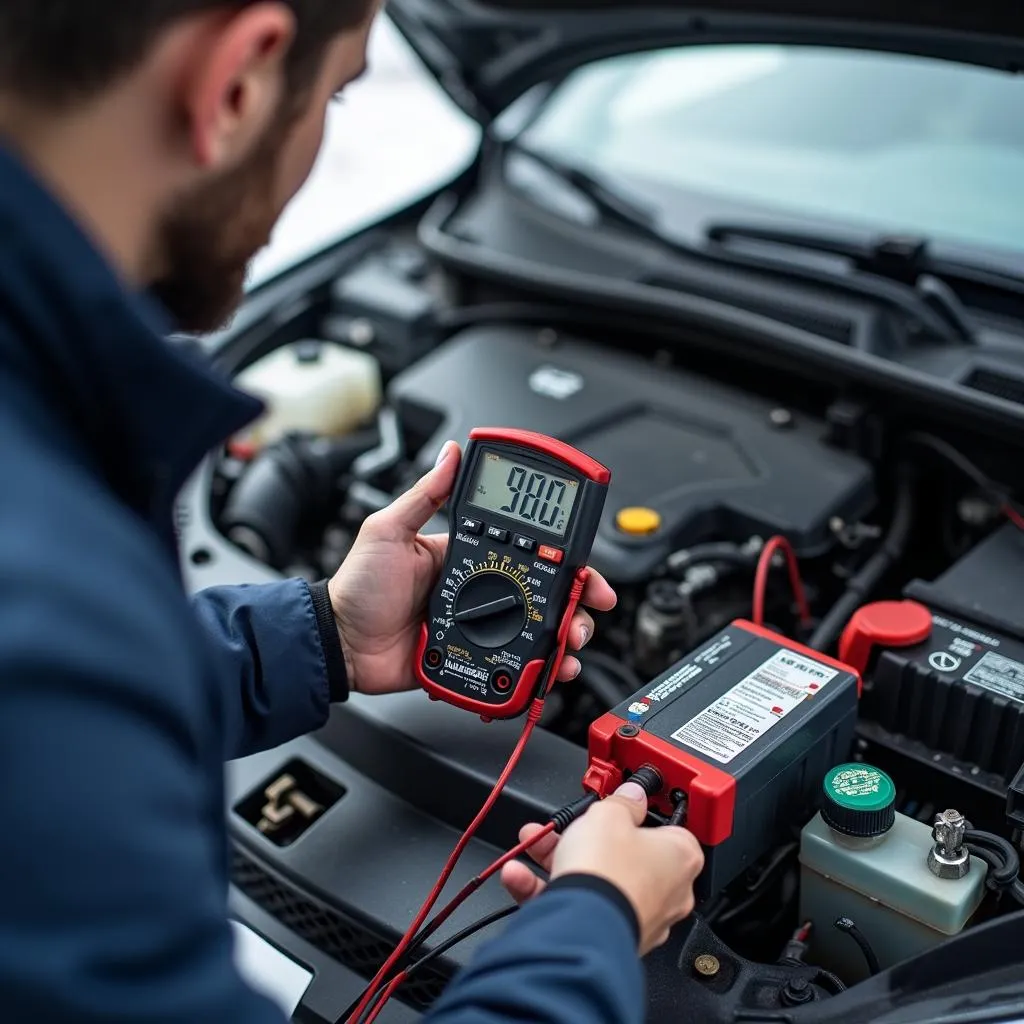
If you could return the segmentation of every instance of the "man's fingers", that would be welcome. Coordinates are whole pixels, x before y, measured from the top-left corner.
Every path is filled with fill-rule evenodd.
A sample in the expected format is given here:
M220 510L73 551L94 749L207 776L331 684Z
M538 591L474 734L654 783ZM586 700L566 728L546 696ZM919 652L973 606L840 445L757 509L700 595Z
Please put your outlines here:
M520 862L512 861L504 866L501 875L502 884L516 903L522 904L533 898L545 889L545 883L530 870L528 866Z
M634 823L638 826L642 825L646 818L648 805L647 795L639 784L632 782L626 782L619 786L614 792L593 809L605 809L620 808L630 815Z
M554 833L550 833L538 841L528 850L528 854L544 871L550 871L554 853L559 841L559 836ZM520 830L519 837L520 842L526 842L542 830L543 826L532 823L526 825Z
M614 590L601 574L590 568L589 576L581 596L581 604L601 612L611 611L617 605L617 596Z
M569 634L571 647L576 650L581 650L594 635L595 625L593 618L585 610L577 610Z
M415 536L419 531L447 501L453 489L461 459L461 450L455 442L449 440L442 449L435 467L389 506L374 516L378 529L384 527L392 534Z
M572 656L565 656L559 668L557 676L557 681L562 682L570 682L578 677L582 670L582 666L579 660Z

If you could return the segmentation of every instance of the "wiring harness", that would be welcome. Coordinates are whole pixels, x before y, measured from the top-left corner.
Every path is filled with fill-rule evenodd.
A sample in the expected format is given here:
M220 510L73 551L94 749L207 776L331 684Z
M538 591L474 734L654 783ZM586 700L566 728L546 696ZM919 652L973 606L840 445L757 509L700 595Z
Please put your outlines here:
M520 736L501 773L477 814L463 833L444 866L432 890L398 944L370 982L355 1005L341 1018L348 1024L367 1024L377 1018L390 998L410 975L460 942L515 910L513 906L500 913L480 920L414 963L409 960L465 901L508 863L524 854L547 835L562 832L598 799L595 794L588 794L558 810L535 835L513 847L467 883L440 911L428 919L468 845L496 803L519 762L543 712L545 699L542 695L533 701Z

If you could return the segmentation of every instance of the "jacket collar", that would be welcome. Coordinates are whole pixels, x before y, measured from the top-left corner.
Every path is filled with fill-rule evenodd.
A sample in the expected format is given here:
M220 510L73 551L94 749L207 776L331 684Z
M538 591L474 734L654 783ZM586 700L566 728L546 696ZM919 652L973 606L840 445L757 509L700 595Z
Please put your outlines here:
M68 428L86 459L95 463L122 498L147 518L166 516L183 484L209 450L254 419L264 407L258 400L239 391L184 349L166 340L173 327L164 311L153 301L130 292L73 219L10 151L0 145L0 368L6 361Z

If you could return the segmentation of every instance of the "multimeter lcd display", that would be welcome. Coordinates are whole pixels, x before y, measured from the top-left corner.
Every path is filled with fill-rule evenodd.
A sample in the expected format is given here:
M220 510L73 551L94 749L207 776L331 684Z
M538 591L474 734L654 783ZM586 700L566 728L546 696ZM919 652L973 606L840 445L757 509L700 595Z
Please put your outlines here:
M487 511L503 514L520 522L564 537L579 491L578 481L560 477L544 470L522 464L486 450L480 458L476 478L468 500L470 504Z

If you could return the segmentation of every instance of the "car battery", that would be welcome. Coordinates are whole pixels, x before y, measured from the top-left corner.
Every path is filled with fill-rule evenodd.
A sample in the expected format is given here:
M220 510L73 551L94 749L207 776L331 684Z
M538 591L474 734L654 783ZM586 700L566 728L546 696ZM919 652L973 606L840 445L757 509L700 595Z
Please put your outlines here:
M903 602L880 602L860 608L847 627L839 655L864 674L866 683L859 731L863 738L928 771L915 782L909 763L898 768L904 781L923 796L936 788L935 772L946 774L945 799L975 800L964 788L1002 800L1024 762L1024 604L1019 583L1024 567L1024 534L1012 524L995 531L934 582L915 580L905 589Z
M752 623L737 621L590 726L589 761L583 788L604 797L640 768L653 768L663 785L650 799L650 810L669 817L681 798L687 801L686 825L704 848L705 866L696 888L699 902L717 893L769 851L792 838L815 812L824 774L833 765L849 758L855 730L861 681L855 670Z

